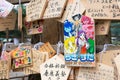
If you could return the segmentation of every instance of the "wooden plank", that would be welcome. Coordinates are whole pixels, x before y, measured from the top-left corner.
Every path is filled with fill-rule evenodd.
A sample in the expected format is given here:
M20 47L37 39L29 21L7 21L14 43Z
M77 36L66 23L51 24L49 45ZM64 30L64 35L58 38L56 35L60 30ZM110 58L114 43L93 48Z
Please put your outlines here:
M16 19L16 15L13 11L7 16L9 17L4 18L0 18L0 31L5 31L7 27L9 30L13 30L15 27Z
M106 19L119 20L120 18L120 14L119 7L117 3L119 0L81 0L84 5L85 5L86 11L86 15L91 17L95 19Z
M47 0L31 0L31 1L26 7L26 19L28 22L38 20L42 18L43 16L43 14L47 5Z

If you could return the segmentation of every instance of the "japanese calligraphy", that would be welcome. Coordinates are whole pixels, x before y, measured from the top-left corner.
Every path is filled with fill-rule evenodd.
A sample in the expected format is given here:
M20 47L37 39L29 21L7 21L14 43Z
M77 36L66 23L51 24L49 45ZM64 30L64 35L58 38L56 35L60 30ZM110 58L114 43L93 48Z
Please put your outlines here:
M44 11L47 5L47 0L31 0L31 1L26 7L26 14L27 20L28 22L37 20L42 19Z
M115 19L113 20L119 20L120 18L120 14L119 7L117 3L120 1L118 0L81 0L81 2L85 5L86 11L86 15L91 17L95 19L113 19L111 20Z
M56 55L44 63L40 66L40 71L42 78L42 80L67 80L68 77L70 72L70 68L66 66L65 65L64 59L63 61L58 55Z
M65 7L67 0L49 0L48 5L46 9L43 17L44 19L47 18L60 18L61 17Z
M10 63L9 65L10 60L0 60L0 79L9 79L9 67Z
M101 63L97 63L97 67L95 68L80 68L79 71L78 76L76 76L76 80L114 80L114 68L107 65Z

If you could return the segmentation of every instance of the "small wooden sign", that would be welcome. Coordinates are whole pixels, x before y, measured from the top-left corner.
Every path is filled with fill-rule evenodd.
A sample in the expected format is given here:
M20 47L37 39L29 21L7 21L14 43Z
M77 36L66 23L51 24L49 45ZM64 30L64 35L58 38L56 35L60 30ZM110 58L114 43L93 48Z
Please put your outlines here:
M54 56L56 52L52 47L49 42L48 42L44 44L40 47L39 51L40 49L40 52L48 52L49 56L49 58L53 57Z
M9 30L13 30L15 27L16 19L16 15L13 11L5 18L0 18L0 31L5 31L7 27Z
M38 34L43 32L43 22L41 21L35 21L33 22L26 22L26 27L28 36L29 35Z
M96 68L80 68L79 71L78 75L76 76L76 80L114 80L114 68L110 66L100 63L97 63L97 64Z
M62 18L61 18L57 20L63 23L66 19L72 20L70 19L72 19L71 16L74 16L76 14L84 14L82 13L86 10L85 9L83 5L80 1L81 0L68 0L66 7L63 14Z
M38 20L42 18L43 16L43 14L47 5L47 0L31 0L31 1L26 7L26 16L27 22Z
M115 20L119 20L120 18L120 14L119 7L117 3L120 1L118 0L81 0L81 2L85 5L86 11L86 15L95 19L108 19L106 20L110 19Z
M96 21L95 22L95 32L96 30L95 34L98 35L107 35L109 32L110 25L111 21L103 20L98 20Z
M12 67L14 69L23 68L24 67L33 65L32 64L32 57L31 46L23 46L21 47L16 49L16 50L11 52L11 54L13 59L12 64L13 62Z
M11 61L7 60L0 60L0 80L1 80L9 79L9 64L10 66L9 62Z
M49 0L48 5L46 9L44 14L43 19L50 18L60 18L61 17L64 10L65 6L67 2L67 0Z
M42 79L43 80L67 80L68 77L70 72L71 68L66 66L63 58L62 60L58 55L56 55L41 65L40 66L40 71Z

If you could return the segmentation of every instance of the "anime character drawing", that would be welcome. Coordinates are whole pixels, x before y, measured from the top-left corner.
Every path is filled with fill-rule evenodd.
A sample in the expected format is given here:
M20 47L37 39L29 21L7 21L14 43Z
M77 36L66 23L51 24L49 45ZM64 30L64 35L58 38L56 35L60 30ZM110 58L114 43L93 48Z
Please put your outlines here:
M87 39L84 31L82 30L78 32L78 36L76 40L77 48L78 46L77 55L78 53L83 54L87 54L87 50L89 47L89 42L88 44Z
M82 16L81 20L82 24L82 29L86 34L86 36L89 40L89 38L94 39L94 28L93 21L91 20L92 19L86 16Z
M75 37L71 37L69 38L64 41L64 45L65 53L67 53L71 54L76 53L77 49L75 48L77 47L75 41Z
M64 22L64 39L66 39L72 36L73 34L73 30L72 29L73 23L67 20L65 21Z
M81 16L82 15L79 14L75 15L72 17L74 21L74 25L73 28L74 32L74 36L77 36L77 32L82 29L80 21Z

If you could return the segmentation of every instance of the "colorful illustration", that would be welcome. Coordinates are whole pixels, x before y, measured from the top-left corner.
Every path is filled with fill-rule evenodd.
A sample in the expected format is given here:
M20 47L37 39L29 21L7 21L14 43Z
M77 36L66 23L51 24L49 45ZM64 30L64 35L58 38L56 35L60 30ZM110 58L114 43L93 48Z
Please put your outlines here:
M67 65L70 66L80 66L87 67L85 66L90 67L95 66L95 39L94 27L94 23L93 19L90 18L86 16L82 16L79 14L76 15L72 17L73 19L73 21L69 21L69 20L64 21L64 46L65 60Z
M32 60L31 47L29 46L26 46L18 48L17 49L11 52L11 53L13 60L13 66L12 64L13 69L26 67L27 66L31 66L32 64Z

